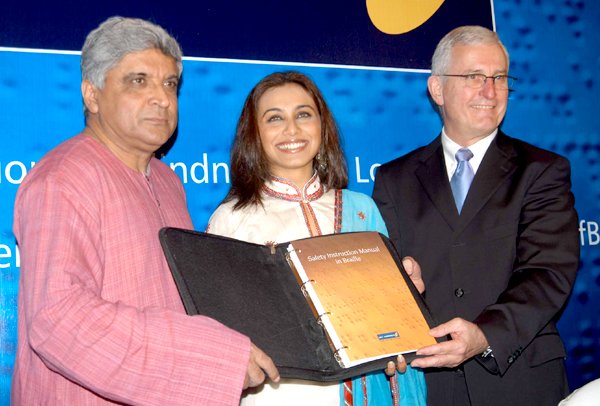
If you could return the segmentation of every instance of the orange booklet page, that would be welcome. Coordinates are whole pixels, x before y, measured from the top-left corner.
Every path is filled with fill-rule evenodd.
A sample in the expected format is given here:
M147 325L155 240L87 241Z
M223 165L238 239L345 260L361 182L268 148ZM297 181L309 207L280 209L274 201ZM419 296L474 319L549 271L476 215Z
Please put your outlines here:
M288 248L290 259L300 279L307 296L324 327L337 354L341 367L349 367L372 360L414 351L420 347L437 343L428 333L429 327L417 303L380 235L374 231L324 236L316 238L293 241Z

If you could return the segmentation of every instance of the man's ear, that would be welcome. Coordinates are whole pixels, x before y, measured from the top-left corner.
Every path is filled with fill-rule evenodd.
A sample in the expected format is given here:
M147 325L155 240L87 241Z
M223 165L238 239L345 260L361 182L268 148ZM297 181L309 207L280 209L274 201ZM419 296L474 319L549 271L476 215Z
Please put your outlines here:
M92 113L96 113L98 110L98 103L97 99L98 95L98 89L88 80L83 80L81 84L81 89L83 100L87 110Z
M428 89L431 97L438 106L443 106L443 92L442 79L438 75L433 75L428 78Z

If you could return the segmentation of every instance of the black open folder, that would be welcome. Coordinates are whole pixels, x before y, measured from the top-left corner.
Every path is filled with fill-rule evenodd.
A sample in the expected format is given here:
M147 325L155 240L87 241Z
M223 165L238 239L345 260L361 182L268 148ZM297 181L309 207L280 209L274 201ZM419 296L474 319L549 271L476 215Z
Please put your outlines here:
M187 313L191 315L204 315L215 319L229 327L250 337L252 341L272 358L282 377L304 379L316 381L338 381L376 370L383 370L392 357L383 358L347 368L341 367L322 327L317 321L309 304L301 291L297 279L286 258L286 243L270 246L260 245L206 233L174 228L163 228L160 232L160 241ZM389 239L381 236L401 272L429 326L434 324L425 304L404 270L400 259ZM414 353L403 354L408 361L415 357Z

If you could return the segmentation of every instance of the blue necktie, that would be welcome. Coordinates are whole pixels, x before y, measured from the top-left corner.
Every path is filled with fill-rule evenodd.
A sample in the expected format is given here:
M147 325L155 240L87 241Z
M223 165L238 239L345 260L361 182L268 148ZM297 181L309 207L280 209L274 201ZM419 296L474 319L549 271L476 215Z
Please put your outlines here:
M456 170L451 179L451 186L454 198L459 215L462 209L463 204L474 176L473 169L468 161L473 157L473 153L468 148L462 148L457 151L455 156L458 164Z

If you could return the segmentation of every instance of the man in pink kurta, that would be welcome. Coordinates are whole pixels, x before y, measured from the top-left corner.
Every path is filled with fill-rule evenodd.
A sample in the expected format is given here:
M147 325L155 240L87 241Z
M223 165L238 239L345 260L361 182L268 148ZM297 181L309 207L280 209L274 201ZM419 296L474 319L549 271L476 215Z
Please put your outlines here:
M85 130L48 153L31 171L20 187L15 204L14 231L20 247L22 260L19 298L18 343L11 402L16 405L96 405L113 403L143 405L233 405L238 403L242 388L260 383L250 369L257 369L257 351L248 338L207 317L186 315L158 240L158 229L168 226L192 229L182 184L174 173L152 155L172 134L177 122L178 60L161 49L141 47L118 58L107 70L102 84L97 86L84 75L82 90L87 113ZM138 26L157 28L141 19L108 19L103 32L120 30L137 32ZM272 367L258 352L258 376Z

